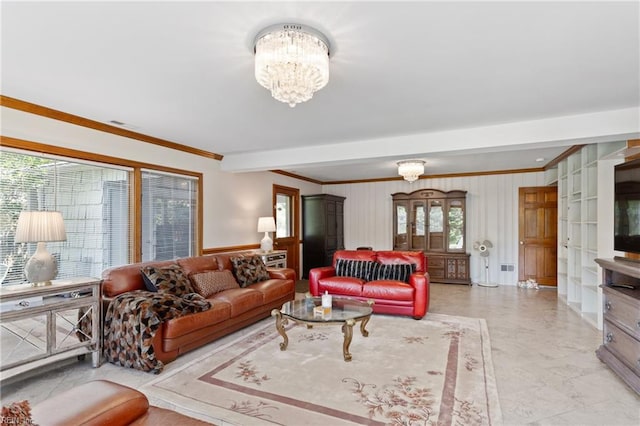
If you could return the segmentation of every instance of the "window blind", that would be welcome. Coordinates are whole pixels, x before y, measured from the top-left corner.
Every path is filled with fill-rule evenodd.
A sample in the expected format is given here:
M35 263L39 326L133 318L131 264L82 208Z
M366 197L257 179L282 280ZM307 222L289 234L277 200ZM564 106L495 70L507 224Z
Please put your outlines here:
M197 247L197 221L198 179L193 177L142 169L142 261L159 260L165 260L196 255Z
M58 278L77 276L101 276L102 271L109 267L128 263L131 259L131 225L129 215L130 169L89 162L68 160L46 155L35 155L0 149L0 283L6 285L26 282L23 272L24 264L35 250L35 243L25 244L15 244L13 240L18 217L21 210L54 210L62 212L68 241L56 243L47 243L48 250L58 261Z

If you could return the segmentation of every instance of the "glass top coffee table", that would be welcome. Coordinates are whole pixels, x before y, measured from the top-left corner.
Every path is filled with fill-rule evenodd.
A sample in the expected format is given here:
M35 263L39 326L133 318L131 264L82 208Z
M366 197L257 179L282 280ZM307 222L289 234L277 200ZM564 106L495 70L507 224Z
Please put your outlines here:
M373 301L362 301L345 297L332 296L332 306L330 310L321 308L321 297L308 297L304 299L290 301L284 304L280 310L274 309L271 314L276 318L276 329L283 338L280 348L283 352L288 347L288 338L284 328L289 319L297 323L304 324L310 329L315 325L324 325L341 324L344 337L343 346L344 361L351 361L352 357L349 351L349 347L352 340L353 327L359 320L361 333L365 337L369 336L365 327L371 317Z

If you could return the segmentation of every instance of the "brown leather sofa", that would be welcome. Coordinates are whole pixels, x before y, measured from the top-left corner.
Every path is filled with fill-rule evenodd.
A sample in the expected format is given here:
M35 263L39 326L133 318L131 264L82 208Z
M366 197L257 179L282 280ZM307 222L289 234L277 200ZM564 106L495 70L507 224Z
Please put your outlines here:
M334 253L332 266L314 268L310 270L309 275L310 293L316 297L326 292L333 295L344 296L361 300L374 301L373 309L375 313L411 316L415 319L422 319L427 312L429 304L429 275L427 271L427 259L422 251L383 251L361 250L339 250ZM383 265L412 265L412 273L407 273L406 281L388 277L372 276L373 266ZM339 261L355 262L355 269L342 273L337 266ZM351 272L358 272L356 277Z
M56 395L33 406L31 411L32 423L42 426L99 425L119 426L124 425L178 425L185 426L206 425L211 424L181 414L174 411L149 405L149 401L144 394L129 387L104 380L96 380L81 385Z
M171 319L162 323L161 327L155 335L152 345L157 359L166 364L180 355L238 330L269 316L273 309L280 309L284 303L295 298L295 270L286 268L267 268L271 279L242 288L225 290L209 297L212 307L206 311ZM108 269L103 272L102 294L103 298L103 312L106 312L108 305L113 298L123 293L136 290L146 290L140 269L146 265L165 266L177 263L187 275L198 272L216 270L234 270L230 258L251 252L239 252L184 258L170 261L137 263Z

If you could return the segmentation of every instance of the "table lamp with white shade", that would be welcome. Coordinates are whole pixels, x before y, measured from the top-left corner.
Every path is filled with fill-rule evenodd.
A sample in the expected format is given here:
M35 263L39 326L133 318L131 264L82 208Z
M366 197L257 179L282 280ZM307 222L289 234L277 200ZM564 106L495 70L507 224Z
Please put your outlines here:
M261 250L264 252L269 252L273 250L273 240L269 237L269 232L275 232L276 230L275 221L273 217L259 217L257 232L265 232L264 237L261 241Z
M56 260L46 249L46 242L66 241L66 233L63 219L60 212L52 211L22 211L19 217L16 230L15 243L37 243L37 248L35 252L25 265L25 275L28 281L35 284L49 284L56 276L58 272Z

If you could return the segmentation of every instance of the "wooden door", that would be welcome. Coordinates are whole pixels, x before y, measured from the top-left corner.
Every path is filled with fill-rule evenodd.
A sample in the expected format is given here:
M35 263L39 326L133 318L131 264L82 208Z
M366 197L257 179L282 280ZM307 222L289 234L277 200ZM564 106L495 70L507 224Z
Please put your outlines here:
M299 260L300 246L299 230L300 204L300 198L299 189L281 186L277 185L273 185L273 199L274 217L276 221L276 232L274 238L274 249L287 251L287 267L294 269L298 278L300 278L300 264Z
M539 285L557 286L557 187L526 187L519 189L519 280L535 279Z

